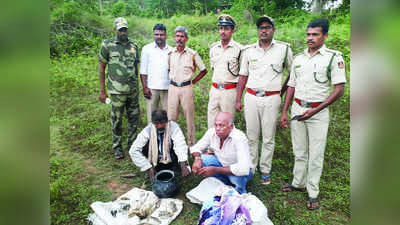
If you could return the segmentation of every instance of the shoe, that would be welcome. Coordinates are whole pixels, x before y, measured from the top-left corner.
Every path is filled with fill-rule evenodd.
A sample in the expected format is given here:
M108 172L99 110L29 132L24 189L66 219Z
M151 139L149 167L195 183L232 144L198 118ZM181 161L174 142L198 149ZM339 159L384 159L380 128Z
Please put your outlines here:
M303 188L299 188L295 187L290 184L285 184L287 185L283 185L281 189L284 192L288 192L297 191L302 192L306 191L306 189L304 186Z
M309 198L307 203L309 204L306 205L307 209L312 210L316 210L320 208L320 203L318 198Z
M117 160L122 159L124 158L124 156L120 150L115 150L115 151L114 155L115 159L119 159Z
M270 184L271 182L270 176L268 173L267 175L263 176L265 175L261 175L261 180L262 178L261 183L261 184L266 185Z

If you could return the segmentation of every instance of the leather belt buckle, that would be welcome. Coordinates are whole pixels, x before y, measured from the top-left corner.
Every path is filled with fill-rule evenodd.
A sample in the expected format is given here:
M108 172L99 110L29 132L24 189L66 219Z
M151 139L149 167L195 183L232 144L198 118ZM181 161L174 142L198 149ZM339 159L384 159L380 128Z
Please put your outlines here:
M256 91L256 96L258 97L262 97L266 96L265 92L263 91Z
M311 104L309 102L302 100L301 101L301 106L308 108L311 108Z
M176 83L178 87L182 87L183 86L183 82L176 82Z

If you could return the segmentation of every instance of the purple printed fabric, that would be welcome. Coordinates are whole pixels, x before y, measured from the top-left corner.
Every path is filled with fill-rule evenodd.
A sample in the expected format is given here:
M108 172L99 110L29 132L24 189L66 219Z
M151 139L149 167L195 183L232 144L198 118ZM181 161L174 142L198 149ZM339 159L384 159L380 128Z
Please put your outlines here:
M219 196L215 196L212 201L208 201L204 203L200 213L200 217L197 224L200 225L250 225L251 221L250 214L248 210L242 203L242 198L237 192L230 190L222 192L220 199Z

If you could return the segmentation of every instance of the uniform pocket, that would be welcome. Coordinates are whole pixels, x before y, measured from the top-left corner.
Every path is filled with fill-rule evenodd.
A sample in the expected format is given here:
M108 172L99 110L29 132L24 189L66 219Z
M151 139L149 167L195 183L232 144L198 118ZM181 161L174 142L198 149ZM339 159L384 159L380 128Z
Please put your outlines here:
M316 82L320 83L324 83L328 82L329 79L328 78L327 71L328 73L327 68L327 66L323 66L319 68L314 72L314 78Z
M272 69L274 72L279 74L282 73L283 69L282 64L271 64Z
M110 62L115 63L119 61L120 57L120 56L119 52L111 52L110 55Z

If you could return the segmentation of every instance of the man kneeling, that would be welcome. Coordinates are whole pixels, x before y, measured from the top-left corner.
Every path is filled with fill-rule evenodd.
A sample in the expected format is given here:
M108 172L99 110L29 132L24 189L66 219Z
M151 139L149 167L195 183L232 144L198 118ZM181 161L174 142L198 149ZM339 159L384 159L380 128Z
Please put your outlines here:
M201 139L198 143L190 148L190 152L194 158L192 168L194 175L201 175L205 177L213 176L228 185L232 186L241 194L246 192L246 184L253 177L253 172L251 167L248 141L244 133L234 127L232 114L228 112L221 112L215 117L214 128L210 128ZM210 153L200 154L208 148L212 152Z
M152 123L149 123L138 135L131 147L129 152L133 162L136 166L140 167L141 171L147 171L150 180L153 180L156 172L167 169L172 170L176 173L179 172L179 166L183 177L186 177L190 172L186 164L188 156L188 148L183 134L177 123L168 120L167 111L158 109L152 112Z

